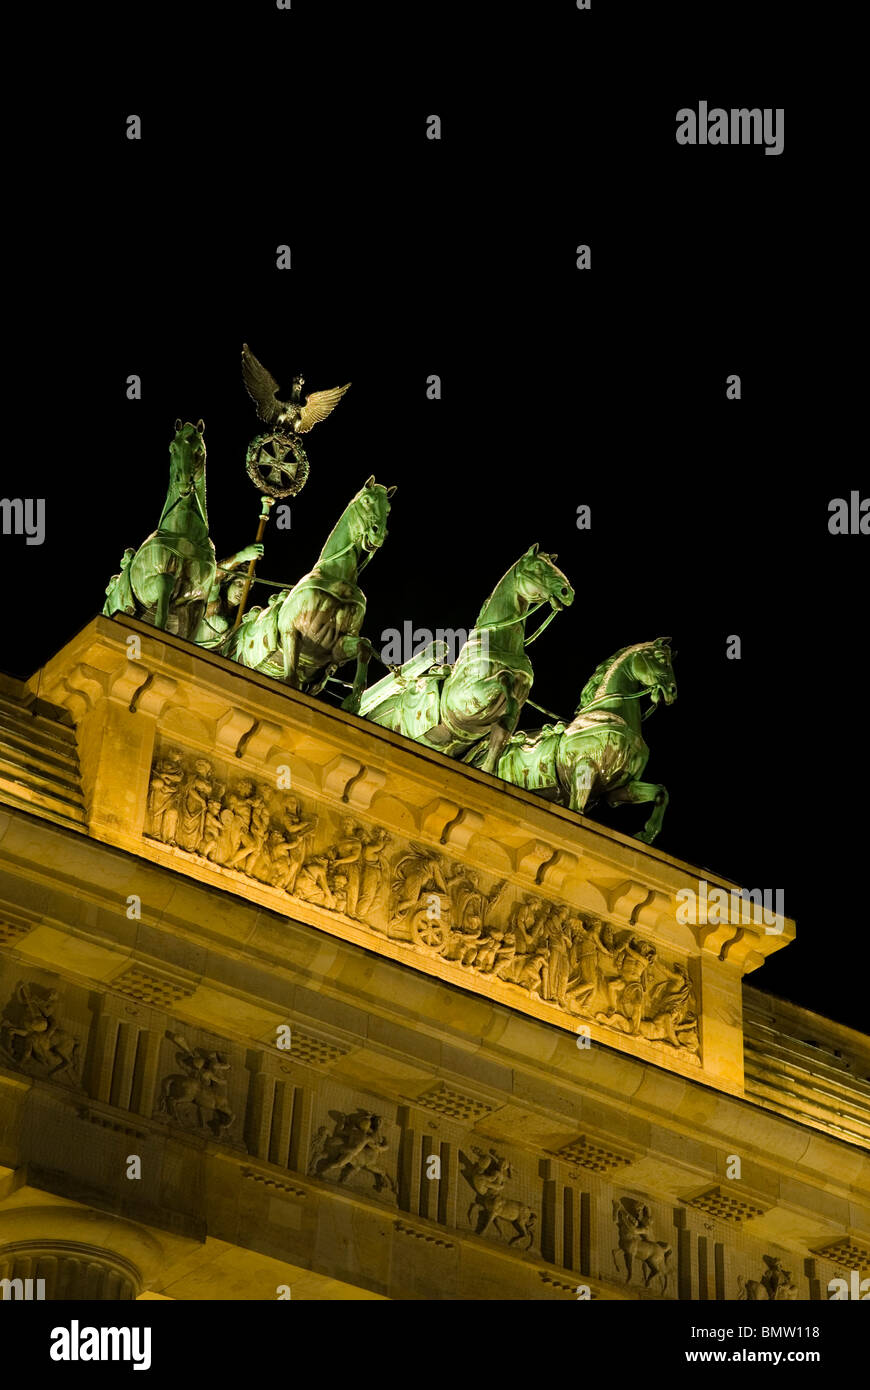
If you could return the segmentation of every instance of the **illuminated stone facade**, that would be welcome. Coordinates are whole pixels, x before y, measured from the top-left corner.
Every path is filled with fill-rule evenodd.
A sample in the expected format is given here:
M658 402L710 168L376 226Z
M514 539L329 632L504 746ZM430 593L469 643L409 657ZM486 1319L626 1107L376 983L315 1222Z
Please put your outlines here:
M861 1035L744 987L744 975L794 938L793 922L684 925L677 893L700 882L693 866L145 626L97 618L25 686L3 682L0 703L0 1279L46 1278L46 1297L293 1298L554 1298L647 1299L826 1298L829 1280L870 1266L870 1047Z

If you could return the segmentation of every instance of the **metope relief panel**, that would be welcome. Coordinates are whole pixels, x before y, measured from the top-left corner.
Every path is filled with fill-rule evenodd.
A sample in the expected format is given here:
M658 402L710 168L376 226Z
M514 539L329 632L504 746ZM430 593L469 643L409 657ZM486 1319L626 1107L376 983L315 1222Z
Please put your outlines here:
M150 780L145 837L224 883L248 894L254 882L262 899L288 914L294 902L312 905L324 918L351 924L355 930L398 946L390 955L520 1007L525 998L573 1029L583 1019L696 1064L700 1063L696 988L687 962L663 957L657 946L632 928L621 929L545 897L524 893L442 852L319 804L316 808L286 791L211 760L163 746L156 752Z
M9 969L0 972L0 1063L36 1079L50 1080L79 1088L82 1083L82 1067L88 1028L85 1016L85 994L62 980L25 974L14 979Z
M237 1046L201 1033L184 1025L170 1023L165 1030L162 1042L153 1116L166 1122L170 1128L244 1147L239 1116L244 1114L247 1080L243 1050Z
M352 1093L346 1089L327 1086L319 1090L315 1103L313 1126L306 1167L307 1175L361 1196L372 1197L390 1206L397 1206L397 1172L400 1132L395 1115L395 1107L376 1099Z
M661 1296L675 1297L678 1272L677 1250L672 1228L668 1231L662 1209L630 1195L617 1195L611 1199L611 1251L612 1269L618 1279L626 1285L644 1289ZM614 1273L609 1271L606 1277L613 1279Z
M472 1144L459 1150L459 1166L466 1190L464 1195L471 1198L467 1205L460 1199L458 1214L458 1227L522 1252L527 1252L539 1244L540 1202L538 1190L528 1174L514 1162L503 1148L484 1149Z

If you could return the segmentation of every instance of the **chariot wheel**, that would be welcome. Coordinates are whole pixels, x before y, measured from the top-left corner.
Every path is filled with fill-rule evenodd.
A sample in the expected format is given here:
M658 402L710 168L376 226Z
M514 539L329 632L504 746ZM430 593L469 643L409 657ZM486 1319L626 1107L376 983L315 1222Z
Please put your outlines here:
M417 944L438 950L445 942L447 933L447 924L446 919L434 919L429 917L425 908L416 910L412 922L412 940Z
M308 477L309 464L305 451L299 439L294 435L281 432L272 432L255 437L249 445L246 456L246 467L248 474L261 492L278 499L299 494Z

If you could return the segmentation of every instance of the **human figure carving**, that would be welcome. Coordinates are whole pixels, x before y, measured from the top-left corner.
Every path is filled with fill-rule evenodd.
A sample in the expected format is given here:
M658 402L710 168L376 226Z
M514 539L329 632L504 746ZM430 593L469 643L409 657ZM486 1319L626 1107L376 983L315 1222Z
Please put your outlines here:
M628 1021L630 1033L637 1034L640 1030L648 979L648 970L656 955L655 947L650 943L632 938L615 956L614 966L617 973L616 978L608 981L607 989L609 1008L603 1015L603 1020L607 1021L615 1014L619 1013Z
M212 792L212 766L206 759L198 759L194 762L193 771L185 785L180 797L180 811L177 838L179 846L191 852L200 851L205 831L205 821Z
M331 1136L326 1125L320 1127L313 1142L309 1166L309 1174L342 1183L358 1172L368 1172L374 1179L374 1190L379 1193L385 1187L395 1193L395 1182L383 1165L383 1157L390 1143L381 1131L383 1117L367 1110L361 1109L349 1114L337 1111L328 1112L335 1126Z
M662 1276L662 1294L666 1293L668 1281L668 1263L673 1255L672 1247L665 1242L653 1239L650 1227L651 1215L649 1207L635 1199L622 1198L613 1200L612 1205L613 1219L618 1225L618 1245L612 1252L615 1265L619 1268L617 1254L622 1253L626 1271L626 1284L631 1280L634 1259L639 1259L644 1276L644 1286L648 1287L653 1277Z
M565 994L565 1001L569 1008L580 1013L584 1012L592 997L600 988L604 966L613 977L613 959L615 951L611 929L604 924L590 921L581 923L580 931L575 938L574 951L575 969L568 982Z
M75 1037L60 1026L56 1018L58 992L53 989L38 992L38 988L19 981L0 1021L0 1039L3 1049L12 1060L22 1067L32 1063L47 1070L49 1076L59 1076L72 1072L78 1060L79 1043Z
M792 1301L797 1298L798 1290L792 1279L792 1271L783 1269L780 1257L764 1255L763 1259L767 1269L760 1280L744 1280L739 1274L737 1280L740 1291L737 1300L758 1301Z
M506 1232L502 1230L502 1223L514 1229L514 1236L507 1241L511 1246L523 1239L527 1239L527 1251L533 1243L536 1214L528 1205L504 1196L503 1189L512 1175L512 1169L506 1157L498 1155L493 1149L486 1153L474 1146L471 1152L477 1156L472 1162L465 1154L460 1154L464 1177L474 1190L475 1196L469 1207L466 1220L470 1223L476 1220L476 1234L482 1236L492 1224L499 1236L506 1237Z
M448 890L441 864L435 854L422 846L412 843L410 853L402 857L395 866L392 887L394 905L392 913L393 923L400 923L419 903L424 891L439 891L446 896Z
M171 753L157 761L152 772L147 801L149 835L171 845L175 843L179 811L178 807L180 787L185 775L178 754Z
M192 1106L197 1123L200 1128L208 1126L217 1138L231 1126L235 1117L229 1106L227 1084L225 1077L231 1065L225 1054L201 1048L190 1048L183 1036L167 1030L166 1035L177 1047L176 1062L182 1069L181 1073L167 1076L162 1080L158 1109L168 1114L170 1119L183 1122L186 1114L178 1110L180 1106Z
M366 920L375 902L382 883L384 871L383 857L389 838L385 828L379 827L363 833L362 867L361 880L357 905L357 915L360 920Z
M352 818L346 817L342 819L343 837L329 848L328 855L333 869L342 866L346 884L345 895L345 914L355 919L359 916L358 905L362 876L362 860L364 845L364 836Z

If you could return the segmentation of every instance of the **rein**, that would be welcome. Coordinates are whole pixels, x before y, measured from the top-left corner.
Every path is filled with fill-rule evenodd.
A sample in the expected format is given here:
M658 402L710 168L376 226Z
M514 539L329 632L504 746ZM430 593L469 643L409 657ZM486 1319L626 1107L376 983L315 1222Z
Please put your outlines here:
M543 599L528 609L525 614L489 623L479 623L475 625L475 631L497 631L526 621L544 605L549 600ZM560 610L552 607L550 613L530 636L524 637L523 646L527 647L540 636Z
M158 533L161 529L164 522L171 514L178 505L183 501L190 503L191 497L193 498L193 505L198 512L203 523L207 525L204 513L195 486L187 495L180 493L172 504L167 510L165 506L158 525Z
M574 714L575 718L607 700L624 699L622 700L639 699L649 692L649 688L644 688L638 692L627 694L614 694L602 695L585 706L578 707ZM566 725L572 722L527 698L526 703L532 707ZM654 702L647 711L642 714L642 721L644 721L653 713L657 706Z

